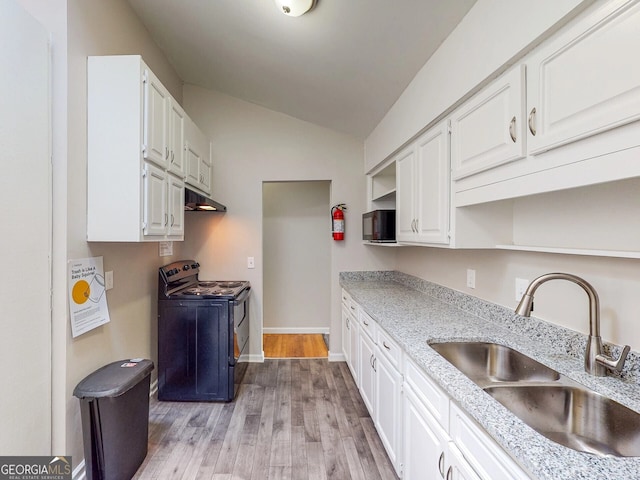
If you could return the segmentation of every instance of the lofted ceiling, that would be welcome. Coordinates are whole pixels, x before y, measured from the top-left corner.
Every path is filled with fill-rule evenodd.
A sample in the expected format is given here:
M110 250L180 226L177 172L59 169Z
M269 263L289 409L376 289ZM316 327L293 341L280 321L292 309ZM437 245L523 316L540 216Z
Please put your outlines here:
M318 0L315 9L296 19L280 13L273 0L128 0L131 5L184 82L221 92L309 122L364 139L379 122L427 60L473 5L475 0Z

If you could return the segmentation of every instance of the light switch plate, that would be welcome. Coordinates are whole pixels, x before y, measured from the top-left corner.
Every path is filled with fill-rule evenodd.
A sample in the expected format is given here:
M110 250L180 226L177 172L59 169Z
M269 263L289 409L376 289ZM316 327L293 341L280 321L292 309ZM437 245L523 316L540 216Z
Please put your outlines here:
M247 268L250 269L254 269L255 267L255 261L254 257L250 256L251 257L247 257Z
M105 290L109 290L113 288L113 271L106 271L105 274Z
M169 256L173 255L173 241L163 241L159 242L159 256Z

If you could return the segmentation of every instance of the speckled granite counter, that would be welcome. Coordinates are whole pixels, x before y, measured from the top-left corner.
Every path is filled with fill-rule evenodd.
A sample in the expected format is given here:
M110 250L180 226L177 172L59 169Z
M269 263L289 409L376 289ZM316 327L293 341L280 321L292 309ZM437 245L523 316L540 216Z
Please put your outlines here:
M526 425L428 346L427 342L470 340L492 341L512 347L584 385L640 413L639 357L637 352L631 352L622 375L618 377L597 378L584 373L583 358L586 336L536 319L519 317L508 309L399 272L342 272L340 276L340 284L352 297L402 348L433 379L511 455L533 478L554 480L575 479L593 480L598 479L640 479L640 458L608 458L575 451L550 441Z

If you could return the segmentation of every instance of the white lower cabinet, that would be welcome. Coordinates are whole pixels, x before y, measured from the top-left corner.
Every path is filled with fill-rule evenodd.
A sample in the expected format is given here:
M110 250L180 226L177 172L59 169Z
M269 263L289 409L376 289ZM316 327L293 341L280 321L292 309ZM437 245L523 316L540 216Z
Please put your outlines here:
M404 479L411 480L426 478L442 478L446 480L524 480L530 478L503 450L496 442L492 439L449 398L445 392L423 374L414 363L407 359L406 364L406 378L403 401L403 425ZM433 472L425 477L421 472Z
M375 364L375 345L372 338L361 328L360 332L358 345L359 349L359 364L360 368L359 383L359 389L363 400L372 418L375 418L375 383L376 379Z
M401 432L402 418L401 414L402 392L402 376L380 350L378 345L374 364L376 376L375 401L375 415L374 422L381 440L396 471L400 476L401 472L400 460L401 456Z
M455 480L453 479L479 480L479 478L465 460L446 432L430 413L411 387L407 387L404 391L403 402L403 443L404 447L403 478L411 480L428 479L438 479Z
M484 430L450 399L447 393L426 375L401 349L391 337L343 290L342 318L343 322L343 351L365 404L370 414L383 445L398 476L407 480L439 479L448 480L529 480L529 476L515 462ZM349 359L354 360L358 365L349 365Z
M357 370L358 360L358 342L359 330L357 320L350 314L349 305L343 303L342 308L342 350L347 364L355 381L356 385L359 385L359 375Z

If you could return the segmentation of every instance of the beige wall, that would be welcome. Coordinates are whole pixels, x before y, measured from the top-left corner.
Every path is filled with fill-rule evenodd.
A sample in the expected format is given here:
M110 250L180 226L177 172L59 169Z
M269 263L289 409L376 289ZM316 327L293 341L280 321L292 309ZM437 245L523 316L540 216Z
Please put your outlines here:
M330 181L306 181L302 182L268 182L263 184L263 234L264 328L270 330L265 333L323 333L330 327L331 295L331 237L329 231Z
M417 74L396 102L365 141L366 160L364 171L368 171L436 119L447 109L477 87L482 82L496 76L496 72L514 57L531 48L530 44L565 17L570 18L595 0L539 0L534 2L527 0L479 0Z
M399 248L397 269L401 271L510 308L515 308L515 278L533 279L542 274L552 272L568 272L582 277L592 284L598 292L601 305L601 333L603 340L621 344L630 344L633 350L640 351L640 334L636 297L640 291L640 260L585 256L485 250L452 250L419 247ZM581 288L569 282L554 281L540 287L535 296L533 316L587 334L589 329L587 296ZM476 270L476 289L466 287L466 272L468 268Z
M104 269L114 271L114 288L106 293L112 322L72 340L65 309L66 337L66 368L65 411L60 413L66 418L66 436L64 453L73 456L75 460L83 458L81 431L78 402L72 395L73 388L85 376L102 365L125 358L137 357L156 358L155 336L157 288L157 267L170 261L171 257L158 257L158 243L140 244L86 243L86 172L87 168L86 93L86 59L88 55L121 54L140 54L176 99L181 100L181 81L138 20L125 0L69 0L68 5L68 148L66 190L67 224L66 258L71 259L98 256L104 256ZM179 256L180 244L175 243L174 253ZM55 287L59 293L66 285L58 283ZM114 196L118 194L118 185L113 185ZM53 228L66 228L58 223Z
M263 301L262 186L264 181L331 180L331 204L346 203L346 241L331 243L331 353L340 352L340 290L337 273L344 270L372 270L393 268L395 254L387 249L364 248L361 243L361 214L366 210L364 178L362 174L363 149L361 141L225 95L190 85L184 85L184 104L191 117L213 141L213 198L228 206L228 213L211 215L191 214L186 219L187 237L185 243L185 253L201 261L203 278L241 278L251 281L253 288L251 303L251 354L262 355L261 337ZM255 256L256 268L248 271L246 264L247 256Z

